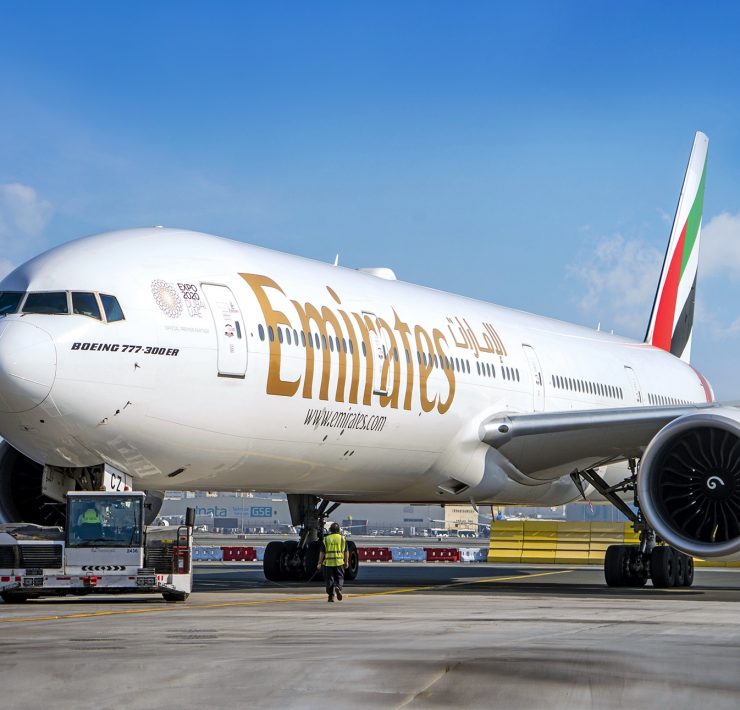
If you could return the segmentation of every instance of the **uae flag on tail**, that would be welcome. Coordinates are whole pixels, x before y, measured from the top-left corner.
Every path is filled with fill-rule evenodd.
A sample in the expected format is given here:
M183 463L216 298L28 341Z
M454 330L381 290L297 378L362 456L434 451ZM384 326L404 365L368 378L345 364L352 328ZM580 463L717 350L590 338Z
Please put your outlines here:
M689 363L693 328L695 297L706 170L708 139L705 134L697 131L684 179L645 341L669 352Z

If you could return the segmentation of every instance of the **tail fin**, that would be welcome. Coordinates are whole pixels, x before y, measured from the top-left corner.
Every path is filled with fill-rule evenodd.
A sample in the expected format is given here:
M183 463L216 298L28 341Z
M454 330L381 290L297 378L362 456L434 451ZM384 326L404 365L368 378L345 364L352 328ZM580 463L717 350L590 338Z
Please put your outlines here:
M708 139L705 134L697 131L694 141L682 187L645 340L654 346L668 351L689 363L693 328L694 307L706 170Z

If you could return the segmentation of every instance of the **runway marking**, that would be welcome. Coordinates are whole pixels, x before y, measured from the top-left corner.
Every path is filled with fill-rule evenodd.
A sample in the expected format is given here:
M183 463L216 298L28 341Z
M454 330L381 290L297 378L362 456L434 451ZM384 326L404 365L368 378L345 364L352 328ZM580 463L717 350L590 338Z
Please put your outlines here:
M97 611L6 619L0 619L0 624L6 624L85 619L110 616L129 615L183 611L267 605L308 601L323 601L325 595L313 593L309 596L298 596L276 599L211 603L204 604L172 605L133 609ZM510 576L477 578L442 584L436 584L366 593L349 593L345 595L347 599L354 598L386 596L479 584L519 580L574 572L574 569L568 569Z

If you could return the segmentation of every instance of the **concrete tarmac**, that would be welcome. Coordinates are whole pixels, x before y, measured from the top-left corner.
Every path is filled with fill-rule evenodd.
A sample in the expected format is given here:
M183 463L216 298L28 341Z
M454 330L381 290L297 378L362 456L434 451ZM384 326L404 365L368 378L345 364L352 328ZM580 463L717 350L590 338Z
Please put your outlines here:
M728 569L699 569L691 589L608 589L601 568L478 564L364 564L359 579L347 585L344 601L328 604L320 583L275 585L264 581L259 564L206 563L196 567L196 589L187 602L173 605L156 596L98 597L39 600L20 605L0 605L0 696L3 708L278 708L628 708L740 708L740 571Z

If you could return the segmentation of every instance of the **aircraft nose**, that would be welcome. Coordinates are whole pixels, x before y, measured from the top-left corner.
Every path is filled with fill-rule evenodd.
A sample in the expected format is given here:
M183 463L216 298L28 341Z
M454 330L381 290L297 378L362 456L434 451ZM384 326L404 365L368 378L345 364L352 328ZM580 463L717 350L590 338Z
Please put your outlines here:
M20 413L31 409L42 402L48 395L54 382L57 364L56 349L51 337L47 332L32 324L16 320L10 321L0 322L0 413Z

